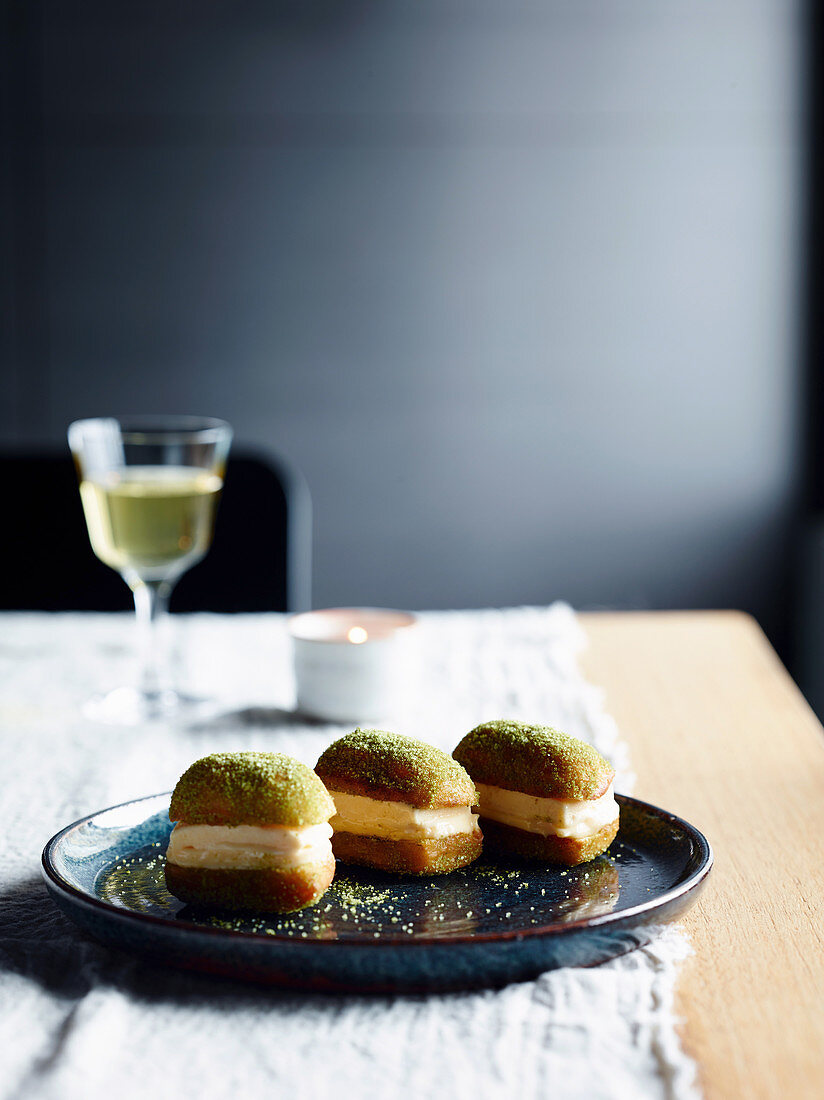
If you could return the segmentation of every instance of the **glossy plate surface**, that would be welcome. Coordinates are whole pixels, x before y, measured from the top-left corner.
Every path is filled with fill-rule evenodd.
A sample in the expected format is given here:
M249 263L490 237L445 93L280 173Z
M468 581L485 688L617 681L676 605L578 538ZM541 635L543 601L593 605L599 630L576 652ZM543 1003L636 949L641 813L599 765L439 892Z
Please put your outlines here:
M696 898L713 863L707 839L694 827L664 810L621 795L621 829L606 855L571 870L485 858L457 873L429 878L404 878L340 865L329 892L313 907L294 914L245 917L197 911L173 898L165 888L163 862L171 826L168 817L169 793L102 810L63 829L45 846L42 869L51 896L72 920L105 944L166 964L267 983L319 990L419 992L497 986L528 979L552 967L594 965L648 942L656 926L679 916Z

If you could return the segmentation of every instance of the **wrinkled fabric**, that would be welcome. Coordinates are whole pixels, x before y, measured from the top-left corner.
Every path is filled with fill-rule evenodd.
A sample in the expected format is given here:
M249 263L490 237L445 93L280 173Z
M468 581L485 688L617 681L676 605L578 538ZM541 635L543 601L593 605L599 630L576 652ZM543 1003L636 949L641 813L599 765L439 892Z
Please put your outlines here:
M174 619L182 683L219 699L218 714L193 724L126 729L97 725L81 717L81 703L96 691L130 681L134 675L132 624L129 616L8 614L0 616L0 741L3 763L0 848L0 1098L51 1098L239 1095L303 1098L350 1095L367 1100L397 1096L482 1100L487 1097L692 1100L699 1095L694 1066L679 1046L672 1000L678 967L690 948L678 925L662 929L648 947L595 968L557 970L502 990L430 996L321 996L253 986L155 967L99 945L76 929L52 904L38 875L41 848L66 823L111 804L170 789L189 762L213 750L282 750L313 764L325 746L349 727L296 720L289 640L283 616L187 616ZM617 790L631 791L628 752L595 687L584 682L576 662L584 637L569 607L427 613L418 628L422 662L410 699L389 727L451 749L462 734L480 721L502 716L553 724L593 743L617 765Z

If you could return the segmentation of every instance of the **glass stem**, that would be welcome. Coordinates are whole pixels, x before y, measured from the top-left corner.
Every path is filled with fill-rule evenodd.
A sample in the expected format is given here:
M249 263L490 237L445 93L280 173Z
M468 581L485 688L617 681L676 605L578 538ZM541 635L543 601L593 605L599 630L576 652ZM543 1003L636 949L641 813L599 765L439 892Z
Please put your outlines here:
M141 581L132 584L138 629L140 664L139 690L148 698L157 698L170 687L166 639L166 621L168 617L168 607L172 586L168 581Z

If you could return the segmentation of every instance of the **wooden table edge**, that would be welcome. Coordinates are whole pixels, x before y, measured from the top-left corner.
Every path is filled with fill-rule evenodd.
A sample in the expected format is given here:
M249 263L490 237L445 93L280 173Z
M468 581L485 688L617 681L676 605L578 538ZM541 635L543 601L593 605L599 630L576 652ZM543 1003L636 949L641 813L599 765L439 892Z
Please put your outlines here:
M633 793L687 818L707 835L717 859L704 893L682 922L695 952L682 964L675 996L684 1050L696 1061L705 1097L819 1097L824 1079L824 942L813 917L817 898L824 898L824 873L813 842L784 851L782 837L798 835L808 812L816 821L808 836L824 837L824 730L755 620L742 611L590 612L579 615L589 643L580 660L585 676L604 691L604 704L628 744L638 781ZM755 1009L758 989L770 990L775 1023L766 1022L772 1014ZM764 805L775 815L775 829L764 830ZM809 804L792 796L802 785Z

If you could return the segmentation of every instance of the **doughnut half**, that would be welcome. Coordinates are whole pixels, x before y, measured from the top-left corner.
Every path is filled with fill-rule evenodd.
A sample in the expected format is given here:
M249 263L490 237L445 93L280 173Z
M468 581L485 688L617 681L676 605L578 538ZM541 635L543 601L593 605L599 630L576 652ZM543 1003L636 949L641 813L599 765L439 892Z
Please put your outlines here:
M509 853L525 859L567 866L573 866L590 861L605 851L617 834L619 823L618 818L598 832L582 838L562 837L555 835L543 836L482 817L484 838L488 850Z
M359 864L395 873L423 875L448 873L472 862L480 856L482 840L480 831L455 836L420 841L404 840L392 840L381 837L372 837L344 832L335 832L332 843L334 854L341 862Z
M188 904L228 910L289 913L314 904L326 891L334 878L335 862L330 846L329 855L324 861L290 868L229 869L213 868L183 867L167 861L165 871L167 887L174 896Z

